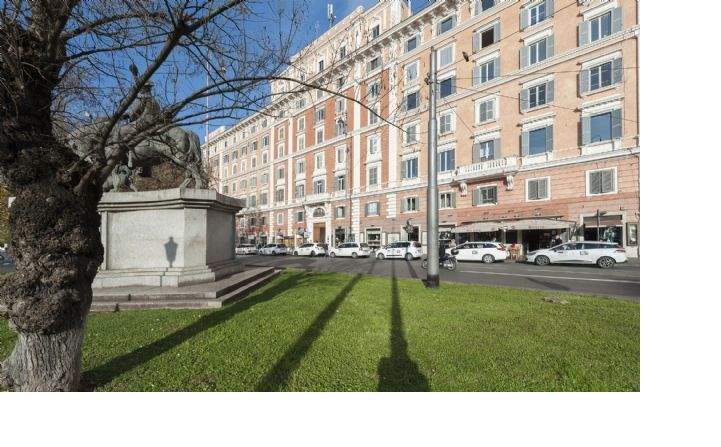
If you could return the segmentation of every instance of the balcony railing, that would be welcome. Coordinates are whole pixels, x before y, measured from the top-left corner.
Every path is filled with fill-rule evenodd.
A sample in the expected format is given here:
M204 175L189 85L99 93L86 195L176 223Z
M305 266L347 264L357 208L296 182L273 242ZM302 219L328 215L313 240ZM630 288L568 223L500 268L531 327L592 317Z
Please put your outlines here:
M482 177L490 175L495 175L517 170L518 168L518 157L505 157L503 158L495 159L483 161L469 165L458 167L456 171L456 178L467 178Z

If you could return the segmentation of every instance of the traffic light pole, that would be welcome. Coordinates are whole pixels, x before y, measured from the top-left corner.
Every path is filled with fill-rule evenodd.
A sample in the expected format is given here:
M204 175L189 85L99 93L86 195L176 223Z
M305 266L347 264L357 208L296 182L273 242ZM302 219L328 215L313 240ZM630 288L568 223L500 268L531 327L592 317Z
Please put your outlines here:
M438 203L439 199L437 177L437 112L437 64L436 49L431 47L430 58L430 72L426 80L429 87L429 110L428 133L428 175L427 198L427 257L428 265L426 286L430 288L436 288L440 285L439 274L439 239L438 224L439 220Z

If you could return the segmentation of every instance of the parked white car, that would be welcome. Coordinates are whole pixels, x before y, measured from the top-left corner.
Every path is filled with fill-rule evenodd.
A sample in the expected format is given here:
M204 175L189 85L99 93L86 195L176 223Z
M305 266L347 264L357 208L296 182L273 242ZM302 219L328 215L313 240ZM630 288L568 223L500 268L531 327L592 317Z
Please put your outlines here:
M371 250L368 244L364 243L352 242L348 242L329 249L329 257L350 257L354 258L363 257L369 257L371 254Z
M376 258L382 260L388 258L402 258L408 261L415 259L420 259L422 256L422 251L420 243L416 242L395 242L379 249L376 253Z
M584 242L572 242L563 244L547 249L543 249L528 253L527 257L527 261L541 266L556 263L579 264L595 264L604 269L613 267L615 264L627 262L626 250L617 244L605 242L586 241Z
M259 249L259 254L264 255L283 255L287 254L287 249L285 245L279 244L268 244Z
M325 255L326 251L325 247L321 244L315 243L307 243L296 247L293 251L293 255L296 256L312 256L310 257Z
M459 250L455 258L459 261L479 261L487 264L491 264L497 261L504 261L509 257L509 253L503 243L496 242L466 242L455 247L454 250ZM451 248L445 250L447 254L451 254Z
M236 247L236 254L239 255L253 255L258 254L258 247L252 244L242 244Z

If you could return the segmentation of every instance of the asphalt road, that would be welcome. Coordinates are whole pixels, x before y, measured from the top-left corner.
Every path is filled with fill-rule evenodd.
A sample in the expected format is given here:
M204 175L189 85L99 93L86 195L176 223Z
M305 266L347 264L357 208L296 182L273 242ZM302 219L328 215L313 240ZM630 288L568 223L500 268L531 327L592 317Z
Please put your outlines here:
M512 262L498 263L490 265L472 262L459 262L457 270L452 272L441 269L441 281L448 281L473 284L482 284L541 290L559 291L610 296L636 300L640 300L640 267L638 263L618 265L608 270L603 270L595 266L555 265L541 267L533 265ZM425 271L421 267L421 260L407 262L403 260L378 260L374 258L365 258L353 259L349 258L307 257L289 256L243 256L248 264L257 265L307 269L323 272L356 272L378 276L390 276L392 263L396 264L396 276L421 280L425 278Z

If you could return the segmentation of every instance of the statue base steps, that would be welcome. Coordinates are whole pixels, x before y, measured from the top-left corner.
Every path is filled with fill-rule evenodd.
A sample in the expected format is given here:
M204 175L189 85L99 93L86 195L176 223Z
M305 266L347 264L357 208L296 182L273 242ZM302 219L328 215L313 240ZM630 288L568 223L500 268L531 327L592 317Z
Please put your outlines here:
M93 288L92 312L108 312L137 309L203 309L218 308L242 299L279 275L281 271L271 267L253 267L220 280L198 284L175 287L151 286L144 286L138 285L132 286Z

